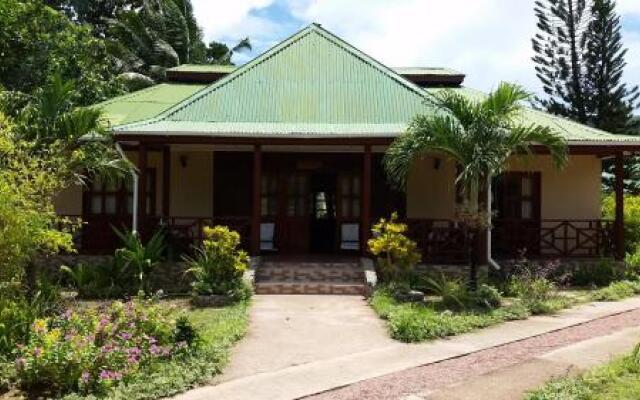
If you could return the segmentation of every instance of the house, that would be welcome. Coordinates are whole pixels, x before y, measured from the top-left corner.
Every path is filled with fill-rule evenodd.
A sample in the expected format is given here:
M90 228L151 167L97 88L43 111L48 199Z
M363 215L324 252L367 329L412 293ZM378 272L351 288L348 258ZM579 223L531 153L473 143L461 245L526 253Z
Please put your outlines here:
M404 131L412 116L437 112L432 93L451 89L476 98L484 95L462 85L465 75L445 68L389 68L316 24L312 24L241 67L184 65L167 71L168 82L99 104L111 122L118 145L141 172L135 182L110 183L97 180L85 188L72 188L58 198L59 214L81 216L87 223L79 237L81 251L88 253L111 251L117 244L110 227L135 224L144 237L161 225L168 226L173 242L184 248L199 239L204 225L225 224L239 231L250 254L362 254L373 222L395 210L409 223L411 236L419 242L425 262L452 263L465 261L464 237L453 219L457 198L454 162L435 153L416 164L404 194L388 186L381 162L386 147ZM523 121L550 126L565 138L570 148L569 164L563 171L554 170L549 155L535 145L533 157L514 157L507 172L496 180L493 206L496 214L492 240L494 257L512 257L522 248L531 257L582 257L623 256L622 162L625 156L640 149L640 139L632 136L613 135L529 108L521 116ZM616 221L602 220L600 207L602 159L616 158Z

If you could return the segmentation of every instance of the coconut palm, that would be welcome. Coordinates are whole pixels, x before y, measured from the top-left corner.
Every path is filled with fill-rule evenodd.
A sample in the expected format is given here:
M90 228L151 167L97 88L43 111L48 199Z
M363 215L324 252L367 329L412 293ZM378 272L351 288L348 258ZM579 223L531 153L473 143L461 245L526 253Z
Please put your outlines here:
M490 229L491 215L480 203L489 204L491 178L505 171L509 159L516 154L532 154L532 145L542 146L548 150L557 168L563 167L567 160L567 147L565 141L549 127L533 124L525 124L520 121L523 101L530 99L531 95L518 85L502 82L496 89L483 99L473 100L455 91L445 90L434 96L441 107L435 115L418 115L411 122L406 132L395 140L388 149L384 159L384 166L390 181L404 190L409 175L415 162L427 153L438 153L455 161L459 168L455 183L460 185L464 201L457 213L458 220L465 229L469 245L470 285L476 287L476 261L475 250L479 234L484 229ZM487 198L480 200L480 193L485 186Z

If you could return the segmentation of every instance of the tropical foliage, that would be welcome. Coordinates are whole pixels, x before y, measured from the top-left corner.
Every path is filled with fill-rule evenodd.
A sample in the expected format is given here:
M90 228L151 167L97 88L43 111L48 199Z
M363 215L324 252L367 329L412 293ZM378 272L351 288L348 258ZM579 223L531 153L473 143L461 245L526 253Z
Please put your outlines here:
M382 280L389 282L407 282L414 267L419 262L421 257L417 249L417 244L406 236L407 225L398 222L398 218L397 213L393 213L389 220L382 219L372 227L373 238L369 239L368 244L369 251L376 257Z
M242 277L248 266L248 255L244 251L239 249L240 243L240 237L238 233L224 226L211 227L204 227L204 233L205 237L201 246L195 249L196 253L195 258L185 257L188 267L187 273L192 274L194 278L193 287L194 295L223 295L235 300L243 300L251 296L247 289Z
M152 272L162 259L166 247L165 240L165 233L162 229L155 232L146 244L143 244L139 234L132 231L121 231L114 229L117 235L123 241L123 247L116 250L114 259L122 261L123 269L127 269L132 272L139 284L139 290L148 295L151 294L150 276Z
M122 93L122 86L115 80L116 66L109 56L104 42L93 35L90 28L73 23L65 16L46 6L39 0L2 0L0 4L0 51L2 62L0 62L0 86L7 90L3 95L2 105L5 112L21 108L26 100L25 95L29 95L49 83L54 73L58 72L64 80L75 80L76 84L72 96L73 103L77 105L89 105Z
M518 117L522 109L521 102L530 99L531 95L518 85L501 83L498 88L480 101L471 100L458 93L446 90L435 96L442 110L434 115L418 115L411 122L406 133L396 139L388 149L384 159L385 169L390 180L400 188L406 189L407 180L417 161L429 153L437 153L454 160L460 169L455 182L460 185L464 200L458 211L459 220L467 227L469 234L469 250L472 269L472 286L475 282L475 260L473 248L477 245L476 240L480 231L490 226L490 215L479 206L483 201L486 209L487 199L480 199L481 190L489 185L492 179L506 169L510 158L522 154L530 154L532 143L548 149L556 167L562 167L567 161L567 148L563 139L549 127L532 124L524 125L519 122Z

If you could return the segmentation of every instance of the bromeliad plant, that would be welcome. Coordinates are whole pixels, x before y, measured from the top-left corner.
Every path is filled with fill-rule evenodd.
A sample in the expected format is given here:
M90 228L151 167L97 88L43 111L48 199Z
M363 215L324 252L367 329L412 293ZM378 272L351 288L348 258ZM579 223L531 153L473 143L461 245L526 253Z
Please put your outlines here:
M247 270L249 261L247 253L239 248L240 244L240 235L226 226L204 227L204 239L202 245L195 249L195 258L183 257L189 267L186 273L190 273L196 278L192 284L194 295L218 295L227 296L234 300L242 300L249 297L250 293L243 280L243 274Z
M466 228L472 288L477 284L476 270L477 261L474 249L478 247L480 232L491 227L491 214L481 209L487 209L488 198L480 199L483 187L488 197L492 178L505 171L510 158L515 155L531 153L533 144L545 147L549 152L556 166L563 167L567 160L567 147L563 138L547 127L535 124L525 125L519 122L523 102L532 97L521 86L502 82L498 88L481 100L476 101L451 90L445 90L434 96L441 109L433 115L418 115L411 122L405 134L397 138L388 149L383 161L389 180L401 189L406 189L407 180L417 160L429 153L438 153L450 158L459 166L459 172L456 181L461 187L464 201L459 213L459 222Z
M390 220L382 219L372 227L373 238L368 241L369 250L373 255L377 257L377 262L380 269L383 280L397 284L408 284L411 272L415 266L421 259L420 254L417 249L417 244L406 236L407 225L399 222L397 213L392 213Z

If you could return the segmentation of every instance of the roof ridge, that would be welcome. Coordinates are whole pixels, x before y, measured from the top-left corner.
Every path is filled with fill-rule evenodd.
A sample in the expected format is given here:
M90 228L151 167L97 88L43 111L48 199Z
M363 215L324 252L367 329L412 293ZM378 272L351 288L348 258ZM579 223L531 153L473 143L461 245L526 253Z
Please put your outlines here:
M309 26L327 39L331 41L373 67L417 93L426 97L435 102L430 93L414 83L410 81L398 73L392 68L379 61L361 50L352 45L337 35L327 30L317 23L313 23Z

